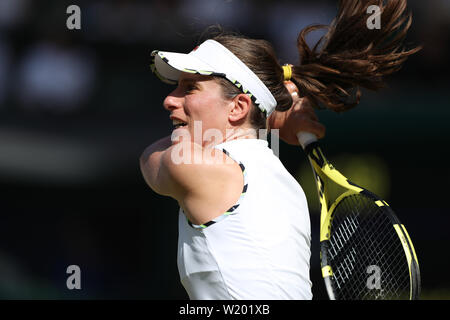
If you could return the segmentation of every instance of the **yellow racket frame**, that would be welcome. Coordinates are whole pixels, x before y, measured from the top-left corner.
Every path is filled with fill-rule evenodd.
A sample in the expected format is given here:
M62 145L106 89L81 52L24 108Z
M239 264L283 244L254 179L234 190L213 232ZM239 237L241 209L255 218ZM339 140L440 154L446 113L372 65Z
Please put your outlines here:
M390 207L385 201L378 198L371 192L351 182L332 165L325 157L317 142L315 142L305 148L311 164L315 178L320 205L320 232L321 254L321 262L322 276L324 279L329 297L333 301L335 298L330 277L334 276L332 268L327 262L326 252L331 235L331 227L334 210L341 201L347 197L356 194L364 193L372 198L376 205ZM398 223L394 223L393 226L401 242L407 260L410 277L410 300L418 299L420 292L420 276L419 265L416 253L410 237L404 226L398 219L392 211L392 215ZM347 190L336 199L328 209L329 197L327 189L326 177Z

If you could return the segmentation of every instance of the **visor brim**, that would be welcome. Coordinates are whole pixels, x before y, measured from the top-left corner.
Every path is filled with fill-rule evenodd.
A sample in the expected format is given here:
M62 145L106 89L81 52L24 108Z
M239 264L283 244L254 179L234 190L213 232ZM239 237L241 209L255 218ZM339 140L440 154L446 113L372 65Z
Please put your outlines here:
M154 51L152 54L153 58L154 70L161 80L167 83L173 84L177 83L182 72L206 75L214 75L223 76L223 74L214 70L212 70L213 68L193 55L172 52L158 51Z

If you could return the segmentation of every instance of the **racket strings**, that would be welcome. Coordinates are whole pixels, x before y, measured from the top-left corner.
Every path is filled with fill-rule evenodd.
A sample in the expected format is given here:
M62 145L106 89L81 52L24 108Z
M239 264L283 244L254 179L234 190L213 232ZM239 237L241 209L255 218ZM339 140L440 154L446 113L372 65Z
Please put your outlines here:
M362 195L357 194L345 198L339 203L334 212L329 243L328 261L333 270L332 283L339 299L409 299L410 289L409 270L401 242L396 233L391 220L385 208L377 206L372 200Z

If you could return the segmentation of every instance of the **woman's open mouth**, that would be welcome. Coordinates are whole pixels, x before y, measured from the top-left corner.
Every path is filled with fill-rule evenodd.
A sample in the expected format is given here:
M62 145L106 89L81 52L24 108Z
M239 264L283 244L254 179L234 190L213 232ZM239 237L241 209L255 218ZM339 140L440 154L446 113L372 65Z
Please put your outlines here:
M186 126L188 124L185 122L180 121L182 120L174 119L173 122L174 129L178 129L178 128Z

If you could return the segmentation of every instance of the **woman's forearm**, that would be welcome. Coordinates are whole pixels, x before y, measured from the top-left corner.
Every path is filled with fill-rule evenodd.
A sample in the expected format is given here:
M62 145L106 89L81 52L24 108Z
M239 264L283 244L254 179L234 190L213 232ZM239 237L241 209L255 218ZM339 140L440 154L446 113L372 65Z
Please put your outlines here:
M150 187L156 192L158 192L158 182L157 184L158 175L161 164L161 160L164 153L168 148L172 145L171 136L167 136L155 142L146 148L141 156L140 161L140 166L142 174L145 180Z
M172 145L171 136L167 136L155 142L146 148L143 153L141 157L141 159L143 158L148 159L148 157L152 154L156 152L161 152L166 150Z

